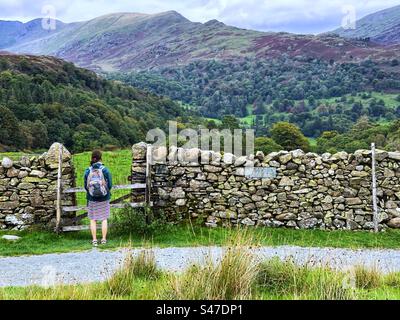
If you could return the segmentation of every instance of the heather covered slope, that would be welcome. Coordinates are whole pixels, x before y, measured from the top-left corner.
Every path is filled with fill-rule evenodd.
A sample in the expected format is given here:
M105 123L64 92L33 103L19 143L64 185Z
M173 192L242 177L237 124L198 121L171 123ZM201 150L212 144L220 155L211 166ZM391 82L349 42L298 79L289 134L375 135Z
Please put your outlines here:
M298 35L286 33L270 33L241 29L225 25L215 19L204 24L190 21L175 11L170 11L158 14L118 13L102 16L89 21L72 24L61 25L61 29L45 34L33 33L29 39L15 40L13 45L3 45L2 49L13 52L54 55L96 71L113 71L124 72L187 65L193 62L214 60L240 62L247 58L268 59L286 55L293 58L300 56L311 59L333 59L337 61L353 61L362 60L368 57L379 59L383 57L395 57L399 52L398 48L387 48L363 41L349 41L336 36L326 35L317 36L309 35Z
M383 10L369 15L356 22L356 29L351 29L347 30L340 28L332 32L346 38L368 38L375 42L383 44L400 44L400 5Z

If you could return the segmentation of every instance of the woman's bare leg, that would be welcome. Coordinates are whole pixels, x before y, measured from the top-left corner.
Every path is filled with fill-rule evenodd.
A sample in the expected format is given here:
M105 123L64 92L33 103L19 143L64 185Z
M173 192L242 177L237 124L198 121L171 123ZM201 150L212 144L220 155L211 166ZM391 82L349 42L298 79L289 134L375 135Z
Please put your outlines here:
M91 220L90 223L90 227L93 240L93 241L97 241L97 224L95 220Z
M109 221L106 220L102 221L102 240L106 240L107 238L108 226L108 222Z

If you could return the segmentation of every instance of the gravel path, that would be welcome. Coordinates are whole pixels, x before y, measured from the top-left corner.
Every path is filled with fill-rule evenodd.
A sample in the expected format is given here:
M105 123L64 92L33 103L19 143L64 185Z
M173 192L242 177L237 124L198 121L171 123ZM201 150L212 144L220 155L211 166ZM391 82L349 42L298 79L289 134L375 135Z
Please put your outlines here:
M59 254L52 254L37 256L11 257L0 258L0 287L15 286L26 286L34 284L41 285L50 285L56 283L73 284L103 281L119 267L126 253L122 250L118 251L100 251L95 249L87 252ZM358 265L363 265L370 268L375 267L384 273L400 271L400 250L362 250L315 248L304 248L288 246L282 247L253 249L259 259L269 259L277 256L282 259L291 258L298 264L312 263L314 265L325 265L342 270ZM205 258L210 257L216 261L222 256L224 249L215 247L201 247L197 248L153 248L159 268L170 271L182 271L192 264L204 262ZM135 253L140 251L135 249Z

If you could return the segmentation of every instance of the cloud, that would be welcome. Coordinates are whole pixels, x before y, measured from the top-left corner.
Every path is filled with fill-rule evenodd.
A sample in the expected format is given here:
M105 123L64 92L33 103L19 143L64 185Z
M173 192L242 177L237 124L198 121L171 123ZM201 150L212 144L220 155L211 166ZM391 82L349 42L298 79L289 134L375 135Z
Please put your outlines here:
M171 10L176 10L192 21L205 22L212 19L217 19L227 24L245 28L267 31L285 31L299 33L317 33L333 29L340 25L345 14L343 10L344 6L353 6L358 19L370 13L399 4L398 0L317 0L233 0L127 0L38 0L34 1L28 0L0 0L0 19L7 20L19 20L24 21L43 16L42 10L45 5L53 5L56 10L58 19L67 22L87 20L109 13L120 12L131 12L156 13Z

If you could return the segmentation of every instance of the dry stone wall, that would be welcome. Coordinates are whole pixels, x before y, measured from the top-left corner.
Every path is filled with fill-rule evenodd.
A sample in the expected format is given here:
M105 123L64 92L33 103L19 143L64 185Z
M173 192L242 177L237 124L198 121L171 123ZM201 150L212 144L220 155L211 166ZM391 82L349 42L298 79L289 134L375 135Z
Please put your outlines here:
M61 145L56 143L51 146L49 151L38 157L31 157L23 156L20 160L15 162L7 158L3 159L0 166L0 229L6 229L21 230L36 225L51 227L55 225L57 190L57 181L59 152ZM62 180L64 187L73 187L75 184L73 167L71 161L71 155L64 147L63 151ZM63 205L72 205L74 202L74 195L64 196ZM65 225L71 217L67 215L63 215L63 221Z
M338 229L361 230L370 230L374 228L372 198L371 151L361 150L351 154L344 153L319 155L298 150L290 152L284 151L265 155L259 151L255 156L237 158L230 154L223 155L210 151L157 148L153 151L161 161L155 162L152 168L152 199L156 208L162 209L170 221L178 221L188 218L204 218L208 226L241 224L251 226L284 227L300 229L318 229L331 230ZM400 228L400 153L388 152L377 150L377 167L379 222L379 229ZM133 156L132 173L133 182L144 182L147 144L141 143L132 147ZM246 177L246 167L254 167L259 168L276 168L276 177L269 179L257 179Z

